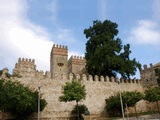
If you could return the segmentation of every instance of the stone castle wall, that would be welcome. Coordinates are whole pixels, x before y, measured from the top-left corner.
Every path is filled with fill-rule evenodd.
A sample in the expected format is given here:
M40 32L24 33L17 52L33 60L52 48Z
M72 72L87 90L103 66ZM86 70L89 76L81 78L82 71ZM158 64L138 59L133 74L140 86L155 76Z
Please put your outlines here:
M50 62L50 71L45 72L36 70L35 60L21 58L20 57L13 70L13 74L19 75L21 77L15 77L11 80L17 80L33 89L38 89L38 80L40 83L41 92L43 98L45 98L48 104L44 110L41 114L41 118L48 119L55 119L59 117L65 117L70 116L72 110L76 103L74 102L69 102L65 103L63 102L59 102L58 98L62 95L61 91L66 82L70 82L73 79L80 80L84 84L86 89L87 95L85 100L80 101L80 104L85 104L88 108L91 114L101 114L105 113L105 99L115 94L120 91L138 91L143 93L145 89L145 86L149 86L152 82L154 86L157 84L155 80L155 74L154 69L152 65L148 68L144 65L144 69L140 71L141 76L141 80L128 80L120 79L121 83L119 87L115 78L112 78L100 76L93 76L86 74L82 74L86 72L85 69L86 62L85 58L77 56L72 56L68 61L68 50L67 46L56 45L54 44L51 51ZM140 101L137 105L137 111L145 111L149 108L145 101ZM7 69L4 69L4 72L7 72ZM1 76L4 77L4 75Z
M46 75L41 76L32 78L30 77L17 78L15 79L19 81L25 85L31 87L29 88L37 89L38 87L38 79L40 83L40 90L43 98L45 98L48 104L47 105L43 112L41 113L41 117L44 118L51 118L55 119L59 117L66 117L70 116L71 112L76 104L76 102L59 102L59 96L62 95L62 86L64 86L66 82L70 82L73 78L73 74L70 74L66 77L61 77L61 79L57 76L58 79L47 78ZM97 75L96 77L95 75L94 80L92 76L88 76L83 75L83 77L79 77L81 76L77 74L75 79L79 80L80 79L81 81L85 86L87 94L86 99L79 102L81 103L78 104L85 104L88 108L91 114L104 114L105 112L105 108L106 102L105 104L105 99L112 95L117 94L115 93L119 92L119 87L116 81L116 79L107 77L105 78L101 76L99 79ZM121 91L135 91L144 92L143 85L142 87L141 81L136 80L130 81L132 80L121 80L121 84L120 85ZM143 111L147 110L147 108L145 104L145 102L141 102L140 106L139 103L137 109L139 111Z

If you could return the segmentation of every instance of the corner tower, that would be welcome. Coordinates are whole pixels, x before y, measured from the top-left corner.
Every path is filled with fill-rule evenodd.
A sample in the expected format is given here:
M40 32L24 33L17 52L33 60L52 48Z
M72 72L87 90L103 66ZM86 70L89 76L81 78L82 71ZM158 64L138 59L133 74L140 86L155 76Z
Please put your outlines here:
M50 66L51 78L55 78L53 77L57 75L63 75L61 74L66 73L67 75L68 71L68 50L67 46L56 45L54 44L51 51L50 58Z

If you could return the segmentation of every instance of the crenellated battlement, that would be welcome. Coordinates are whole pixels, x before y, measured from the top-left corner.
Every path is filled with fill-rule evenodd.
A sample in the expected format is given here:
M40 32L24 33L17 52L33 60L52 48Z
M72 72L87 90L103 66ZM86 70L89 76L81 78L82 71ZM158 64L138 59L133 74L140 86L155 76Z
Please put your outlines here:
M152 64L151 63L149 67L146 66L148 65L143 65L143 69L140 70L141 80L142 78L143 84L145 87L153 85L154 87L154 85L158 85L155 74L155 70Z
M52 79L58 81L56 80L60 81L64 81L62 80L66 81L70 81L73 80L73 79L82 81L83 82L108 82L113 83L117 82L118 84L118 79L113 77L109 78L108 76L104 77L105 76L98 76L96 75L94 76L82 74L83 75L78 74L74 75L73 73L66 74L64 73L60 75L61 74L55 73ZM134 83L141 84L141 80L135 79L119 79L120 83ZM42 74L38 77L46 79L50 77L46 77L46 72L45 75L41 73L45 73L41 71L42 72L38 74Z
M154 69L152 63L150 63L150 67L147 67L147 65L143 65L143 69L140 71L144 71L148 70L146 71L153 69Z
M18 74L23 77L35 77L36 69L35 60L33 59L23 58L19 58L18 61L19 62L15 64L15 69L14 67L13 72L14 74Z
M25 67L29 68L36 69L35 60L33 59L23 58L19 58L18 61L19 62L15 64L15 68L20 68Z
M38 71L38 69L36 73L36 78L46 79L50 79L51 77L51 73L48 71L44 72L43 70Z
M68 47L63 45L55 44L53 44L53 48L59 48L68 49Z
M54 44L53 45L51 52L51 58L53 53L53 55L57 55L68 56L68 47L63 45L62 47L62 45Z
M77 74L80 74L81 72L85 67L86 63L86 59L84 57L80 56L71 56L69 60L68 61L68 66L69 72Z
M21 62L26 62L35 64L35 59L22 58L19 58L18 60L19 64Z
M79 56L74 56L72 55L69 60L75 59L76 60L85 60L85 57Z

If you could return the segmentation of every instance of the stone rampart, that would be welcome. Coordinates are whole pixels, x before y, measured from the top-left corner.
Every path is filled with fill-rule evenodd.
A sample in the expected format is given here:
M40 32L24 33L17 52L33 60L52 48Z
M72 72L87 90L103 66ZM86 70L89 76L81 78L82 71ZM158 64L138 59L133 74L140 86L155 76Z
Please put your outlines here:
M143 87L140 80L127 80L121 79L120 89L119 88L117 81L117 79L113 78L106 77L100 76L101 77L96 76L92 77L91 75L87 76L83 74L84 75L81 75L77 74L74 79L74 75L72 73L68 74L63 74L59 77L57 76L58 79L55 79L46 77L46 74L41 74L44 72L40 71L41 75L33 78L29 77L19 78L14 79L19 81L25 85L28 86L33 89L37 89L38 87L38 80L40 83L40 90L43 98L45 98L48 104L47 105L43 112L41 113L41 117L44 118L48 119L50 118L55 119L59 117L69 117L73 108L76 104L76 102L59 102L59 96L62 95L62 86L64 86L66 82L70 82L73 79L79 80L85 85L87 94L86 99L79 102L81 103L78 104L85 104L88 108L91 114L104 114L105 112L105 108L106 102L105 104L105 99L112 95L115 95L121 89L121 91L137 91L144 92ZM136 109L139 111L144 111L147 109L143 101L140 106Z

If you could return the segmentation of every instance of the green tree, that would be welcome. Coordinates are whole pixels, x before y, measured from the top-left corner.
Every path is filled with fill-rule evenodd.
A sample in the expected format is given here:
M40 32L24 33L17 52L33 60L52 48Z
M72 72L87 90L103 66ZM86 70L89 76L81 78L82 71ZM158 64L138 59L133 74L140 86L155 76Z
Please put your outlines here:
M150 102L156 102L157 106L157 109L160 114L160 112L158 102L160 99L160 87L152 87L148 88L145 92L145 100L149 101Z
M37 109L38 103L37 105L38 97L38 92L34 90L29 89L29 88L24 86L18 82L13 82L9 80L0 79L0 109L4 111L4 112L8 112L12 113L15 117L16 119L23 120L27 118L31 113L36 112L37 112L38 107ZM44 109L47 103L48 102L44 101L46 100L41 98L40 100L41 104L40 103L41 112Z
M137 115L136 106L135 108L136 103L144 98L144 95L142 93L135 91L131 91L133 92L122 92L123 108L127 107L125 105L126 103L128 107L134 107L135 109L136 117ZM118 92L115 96L112 96L107 99L106 100L106 109L110 116L111 115L115 115L120 116L122 112L121 111L120 95Z
M138 117L136 107L136 103L143 99L144 97L145 96L141 93L136 91L130 91L132 92L126 91L128 92L124 92L122 93L123 101L126 105L127 104L128 107L134 107L136 115L137 119Z
M110 116L121 116L122 114L121 110L121 106L119 94L115 94L117 95L111 96L110 97L106 99L106 107L105 107L107 112L109 115Z
M93 21L93 25L91 28L91 26L87 29L84 30L84 33L86 37L88 40L86 44L86 50L85 57L87 61L86 64L86 68L89 74L94 75L99 75L107 76L111 77L112 76L116 77L117 73L120 73L123 78L129 77L135 75L136 70L142 66L137 62L135 58L132 61L129 56L131 52L129 43L123 46L120 38L117 37L118 33L118 28L117 30L118 25L108 20L103 21L105 22L97 21Z
M76 105L78 106L78 102L83 99L85 99L86 95L86 92L85 85L82 85L82 83L80 81L72 80L72 82L65 82L67 83L63 86L62 87L62 93L63 95L59 97L59 101L65 101L63 102L72 101L76 101ZM79 118L79 111L77 108L78 114L78 120Z

